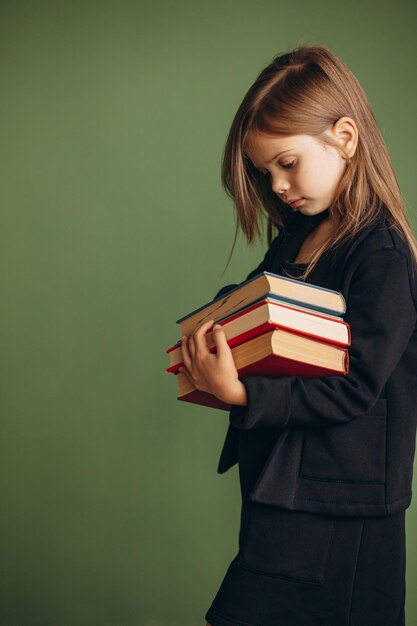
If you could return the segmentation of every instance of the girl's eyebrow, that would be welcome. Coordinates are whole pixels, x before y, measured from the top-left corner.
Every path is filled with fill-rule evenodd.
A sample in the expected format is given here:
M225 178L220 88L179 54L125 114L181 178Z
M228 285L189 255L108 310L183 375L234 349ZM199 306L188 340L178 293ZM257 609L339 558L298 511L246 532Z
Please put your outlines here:
M282 151L274 156L270 161L267 161L267 164L271 163L274 160L281 155L285 153L293 150L293 148L291 148Z
M294 148L291 148L284 150L275 155L275 156L265 163L267 164L267 165L283 154L294 150ZM252 160L252 162L258 170L259 168Z

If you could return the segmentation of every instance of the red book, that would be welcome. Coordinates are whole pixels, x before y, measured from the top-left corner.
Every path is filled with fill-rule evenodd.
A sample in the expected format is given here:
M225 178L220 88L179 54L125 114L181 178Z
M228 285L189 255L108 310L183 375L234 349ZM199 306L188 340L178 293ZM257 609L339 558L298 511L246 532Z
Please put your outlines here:
M223 326L228 345L232 348L260 335L278 328L331 344L343 347L350 345L351 341L350 327L341 317L326 315L307 308L293 305L270 298L264 298L237 312L223 318L217 322ZM176 374L183 364L181 344L181 340L166 350L170 358L170 366L165 370ZM211 352L216 352L212 328L206 334L207 344Z
M349 369L349 354L347 349L336 345L330 344L282 329L275 329L257 336L231 349L236 368L239 374L250 374L266 376L273 378L281 376L297 376L307 378L314 378L329 375L345 375ZM177 399L229 411L231 406L219 400L214 396L195 388L184 373L177 373L178 391Z

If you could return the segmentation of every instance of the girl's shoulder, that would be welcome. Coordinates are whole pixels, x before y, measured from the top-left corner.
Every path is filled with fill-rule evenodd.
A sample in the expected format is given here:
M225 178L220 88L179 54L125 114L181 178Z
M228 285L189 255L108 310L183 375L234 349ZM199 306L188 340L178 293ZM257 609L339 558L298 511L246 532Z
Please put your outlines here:
M359 261L377 251L385 249L392 249L405 256L410 262L413 258L413 254L408 242L401 228L391 221L387 216L382 215L375 218L372 223L357 234L351 243L350 252Z
M350 264L357 265L374 252L386 249L392 249L407 257L409 269L415 264L414 255L406 238L401 228L396 225L387 212L383 212L375 216L370 224L340 244L335 252L337 256ZM317 227L320 222L328 217L330 211L326 210L313 216L306 215L297 210L287 215L286 220L278 235L273 242L274 247L286 241L301 242L309 232Z
M385 253L390 256L393 263L398 262L398 267L404 268L404 257L406 262L410 292L417 311L417 266L414 254L402 229L386 217L382 216L375 219L373 223L358 233L345 251L345 268L349 267L352 274L360 267L368 266L370 272L379 263L378 259L385 258Z

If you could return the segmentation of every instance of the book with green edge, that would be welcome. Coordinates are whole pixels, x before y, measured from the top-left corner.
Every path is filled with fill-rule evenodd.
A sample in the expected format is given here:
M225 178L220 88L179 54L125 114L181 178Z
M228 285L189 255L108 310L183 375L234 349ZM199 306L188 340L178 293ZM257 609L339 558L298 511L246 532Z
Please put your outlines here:
M256 300L267 297L275 298L293 305L309 308L328 315L341 316L346 312L346 302L342 293L334 290L270 272L264 271L241 283L224 294L199 307L176 321L181 327L181 334L189 336L198 326L211 319L218 320L248 306Z

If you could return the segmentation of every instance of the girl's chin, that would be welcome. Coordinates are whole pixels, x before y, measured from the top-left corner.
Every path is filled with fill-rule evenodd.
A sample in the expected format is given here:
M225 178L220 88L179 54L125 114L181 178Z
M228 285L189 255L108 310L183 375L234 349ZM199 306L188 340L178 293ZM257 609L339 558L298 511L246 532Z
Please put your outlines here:
M322 208L317 209L317 208L309 206L308 204L303 204L296 210L298 211L307 213L311 215L316 215L328 210L328 207Z

